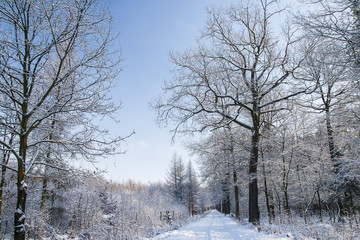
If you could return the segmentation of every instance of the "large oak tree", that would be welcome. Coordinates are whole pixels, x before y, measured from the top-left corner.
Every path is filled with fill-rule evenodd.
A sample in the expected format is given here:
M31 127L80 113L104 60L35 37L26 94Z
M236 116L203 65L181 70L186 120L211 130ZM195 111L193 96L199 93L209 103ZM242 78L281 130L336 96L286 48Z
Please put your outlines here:
M251 150L248 173L249 185L249 221L255 224L259 224L259 219L257 171L261 120L261 116L265 113L284 109L280 103L305 91L301 90L295 91L288 85L294 72L299 66L301 59L296 60L294 56L294 47L297 42L294 38L294 32L286 31L282 40L272 32L271 23L281 11L276 9L276 1L262 0L225 9L210 9L203 36L196 47L180 54L171 54L171 59L177 68L174 72L174 79L165 85L165 97L159 99L155 105L158 112L158 122L167 124L170 120L176 124L174 128L174 132L202 131L206 129L222 127L232 123L251 131ZM278 94L270 94L281 89Z

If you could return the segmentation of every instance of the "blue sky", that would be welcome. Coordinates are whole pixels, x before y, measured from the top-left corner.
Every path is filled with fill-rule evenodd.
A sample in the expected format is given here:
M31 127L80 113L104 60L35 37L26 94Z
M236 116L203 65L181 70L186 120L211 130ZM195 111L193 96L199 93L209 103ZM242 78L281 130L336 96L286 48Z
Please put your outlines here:
M195 159L188 155L182 144L186 137L177 137L175 144L171 144L170 128L159 128L155 123L156 114L149 106L150 101L159 95L164 81L171 79L171 71L174 67L169 60L169 50L180 52L194 45L205 22L206 16L206 7L212 5L221 5L228 6L239 1L231 0L113 0L110 6L115 22L114 29L121 34L115 44L121 47L123 61L121 65L123 70L117 78L117 88L113 90L113 100L122 102L122 109L116 114L121 123L111 126L111 130L118 134L125 135L135 130L136 134L127 140L123 147L127 150L126 154L102 160L97 166L108 171L105 177L117 181L123 181L131 179L148 182L164 181L170 160L175 152L186 161Z
M108 171L105 177L117 181L132 179L144 182L164 181L170 160L175 152L186 161L196 159L188 155L182 143L188 139L184 137L177 137L175 144L171 144L170 128L159 128L155 122L156 113L149 108L149 102L160 94L164 81L171 79L171 70L175 67L169 60L169 50L180 52L195 45L202 29L205 25L206 15L206 6L222 6L226 7L232 4L238 4L241 0L113 0L110 6L115 21L114 30L120 34L115 44L121 48L123 61L121 65L123 70L118 77L118 86L113 92L114 101L121 101L123 106L117 117L121 122L111 127L112 131L117 134L126 135L134 129L136 133L122 147L127 150L127 154L106 159L97 166Z

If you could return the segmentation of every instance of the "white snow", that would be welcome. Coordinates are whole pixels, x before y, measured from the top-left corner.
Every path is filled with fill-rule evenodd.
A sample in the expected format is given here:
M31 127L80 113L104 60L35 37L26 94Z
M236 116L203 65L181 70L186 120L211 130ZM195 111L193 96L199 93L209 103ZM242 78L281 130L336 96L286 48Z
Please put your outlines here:
M216 211L211 211L208 215L192 223L185 227L180 228L180 229L165 233L152 238L152 240L160 240L164 239L171 240L202 240L200 239L209 240L272 240L289 239L287 238L282 238L272 235L257 232L254 228L253 230L249 225L242 225L229 217L222 214Z
M19 208L17 208L15 212L16 213L20 214L24 214L24 212Z
M28 186L27 185L23 179L21 182L21 188L23 189L27 189Z

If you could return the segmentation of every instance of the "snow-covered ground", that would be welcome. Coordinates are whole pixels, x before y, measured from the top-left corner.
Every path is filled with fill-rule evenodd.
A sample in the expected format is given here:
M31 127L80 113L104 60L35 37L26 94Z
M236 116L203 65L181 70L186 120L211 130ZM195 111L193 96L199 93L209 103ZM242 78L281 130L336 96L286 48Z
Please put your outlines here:
M279 238L279 237L258 232L247 225L241 225L229 217L222 214L214 210L209 213L205 217L193 222L187 226L179 229L156 236L151 240L161 240L165 239L170 240L202 240L200 239L209 240L257 240L290 239L288 238Z

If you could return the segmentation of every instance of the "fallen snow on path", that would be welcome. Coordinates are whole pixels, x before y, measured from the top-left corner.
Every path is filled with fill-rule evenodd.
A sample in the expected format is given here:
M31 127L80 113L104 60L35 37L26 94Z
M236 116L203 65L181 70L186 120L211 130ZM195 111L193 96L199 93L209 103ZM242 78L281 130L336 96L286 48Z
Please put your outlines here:
M164 239L171 240L272 240L276 239L279 240L288 238L282 238L257 232L256 230L252 229L247 225L241 225L229 217L222 214L216 211L211 211L208 215L192 223L185 227L169 232L157 236L151 239L154 240L160 240Z

